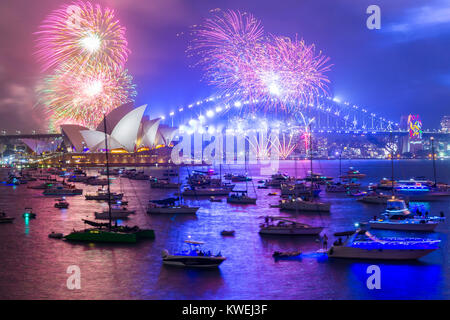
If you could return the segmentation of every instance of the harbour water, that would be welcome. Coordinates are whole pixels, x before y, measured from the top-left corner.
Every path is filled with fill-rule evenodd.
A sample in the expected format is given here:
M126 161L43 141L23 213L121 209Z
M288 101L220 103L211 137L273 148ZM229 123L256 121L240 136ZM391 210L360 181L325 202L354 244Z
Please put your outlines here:
M95 201L86 201L83 196L66 197L71 207L61 210L54 208L54 198L42 196L42 190L28 189L26 185L14 186L0 185L0 210L17 219L13 224L0 225L0 299L450 299L449 234L449 219L439 225L435 233L404 233L388 231L372 231L377 235L425 237L442 240L440 249L414 262L390 262L329 259L315 252L322 247L315 237L293 237L259 236L258 229L264 215L284 215L312 225L324 226L330 244L334 241L333 232L353 230L355 222L367 221L384 210L384 206L363 204L346 195L321 193L321 199L332 202L331 213L285 213L268 206L278 202L279 196L268 196L268 192L279 192L279 190L257 189L257 180L269 178L258 166L249 166L253 181L247 184L249 195L258 194L257 204L243 206L194 198L186 199L187 203L201 207L196 215L149 215L144 211L148 200L165 198L174 194L175 190L151 190L148 182L118 178L113 180L112 191L125 193L130 208L137 211L126 224L154 228L157 239L132 245L78 244L47 238L51 231L66 233L85 227L81 219L93 219L95 211L100 210L106 204ZM193 270L162 266L161 250L177 251L188 237L193 240L204 241L206 250L219 251L228 259L216 270ZM391 162L386 160L342 160L343 171L352 166L366 174L363 185L391 176ZM397 160L395 164L396 179L404 179L420 175L433 179L432 161L422 160ZM280 171L303 178L309 168L309 161L281 161ZM450 198L442 201L409 204L413 207L420 207L437 216L441 210L449 217ZM381 271L381 290L368 290L367 285L367 266L377 264ZM69 265L78 265L81 271L81 290L69 290L66 285L68 275L66 271ZM314 161L314 171L336 177L339 173L339 161ZM271 254L276 250L287 251L302 250L302 259L287 261L275 261ZM450 183L450 161L437 161L438 181ZM221 172L246 173L244 166L222 165ZM25 207L32 207L38 218L27 221L21 217ZM87 193L96 191L98 187L76 183ZM224 229L235 230L235 237L224 237L219 234ZM159 175L162 169L147 169L146 174ZM238 183L235 189L246 189L246 182ZM186 182L187 169L183 168L181 180Z

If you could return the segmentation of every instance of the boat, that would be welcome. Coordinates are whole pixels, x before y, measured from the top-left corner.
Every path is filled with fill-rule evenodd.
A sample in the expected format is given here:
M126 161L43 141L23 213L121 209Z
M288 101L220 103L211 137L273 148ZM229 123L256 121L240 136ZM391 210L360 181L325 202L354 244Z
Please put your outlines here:
M109 200L107 199L114 200L121 200L123 197L123 193L108 193L108 192L101 189L99 189L96 194L86 194L85 197L86 200Z
M340 175L340 178L345 179L362 179L366 177L366 174L361 173L360 171L356 170L352 167L350 167L348 171L344 175Z
M287 258L295 258L300 256L302 252L300 251L289 251L285 252L281 251L274 251L274 253L272 255L273 257L278 259Z
M308 175L304 178L302 179L305 181L313 182L321 184L325 184L334 179L331 177L329 177L319 173L315 173L311 171L308 171Z
M68 181L71 182L83 182L83 183L87 181L90 177L89 177L85 174L80 174L78 175L73 175L68 178Z
M28 189L31 189L44 190L49 188L53 185L50 183L42 183L42 184L30 186L27 186Z
M55 208L64 209L68 208L69 207L69 203L64 199L66 198L60 198L62 199L57 199L57 201L54 205Z
M428 182L424 181L418 181L414 179L408 180L401 180L397 182L394 188L394 193L400 196L407 197L411 201L426 201L439 200L443 198L450 197L450 190L446 190L441 188L430 186Z
M217 187L190 187L192 188L187 188L183 190L182 195L185 196L227 196L230 194L231 190L227 188Z
M139 172L138 172L134 174L129 176L129 179L132 180L149 180L150 178L150 176L146 174L142 171L141 171Z
M390 180L386 178L382 178L376 187L377 189L388 190L392 190L394 186L398 183L392 179Z
M250 181L253 179L245 175L233 175L230 177L232 178L227 180L231 180L233 182L243 182Z
M221 230L221 235L224 236L234 236L235 234L235 230L223 230L222 232Z
M281 209L287 210L310 211L326 212L330 212L331 207L330 203L321 202L317 201L305 200L299 197L299 198L288 199L286 200L281 200L279 205Z
M199 209L199 207L193 207L185 205L160 205L153 203L149 203L147 207L147 213L150 214L196 214L196 213Z
M305 183L300 182L296 182L293 184L282 184L280 185L281 191L281 195L297 195L295 196L310 195L311 193L311 186L305 184ZM321 187L317 184L313 184L313 195L314 197L318 197L321 191Z
M206 252L201 249L201 246L205 243L196 241L187 240L183 243L187 244L189 248L180 252L181 253L170 254L165 248L162 252L162 258L163 264L173 266L189 267L200 268L209 268L218 267L226 258L222 256L220 252L215 255L210 252Z
M302 223L282 217L267 216L263 218L266 220L260 226L259 234L284 235L317 235L321 233L324 227L314 227L307 224Z
M6 213L4 212L0 212L0 223L12 223L15 219L14 217L10 217L6 216Z
M26 209L25 207L25 212L23 214L23 218L28 219L32 219L36 218L37 215L32 211L32 208L27 207Z
M61 233L56 233L53 231L47 236L50 238L59 239L61 239L65 236Z
M124 206L116 206L112 207L108 210L107 210L100 212L95 212L95 218L98 219L106 220L110 218L109 215L111 215L111 219L115 220L120 219L127 219L130 214L134 214L136 212L133 210L129 210Z
M349 191L349 187L345 184L341 183L337 183L335 184L327 184L325 190L328 193L344 193Z
M210 202L222 202L222 199L218 198L216 198L213 196L210 197Z
M257 198L250 197L248 196L246 191L237 191L227 197L227 203L238 204L256 204L256 202Z
M405 204L404 200L393 197L387 201L387 206L386 211L382 214L383 218L378 218L374 217L374 219L369 221L370 228L377 229L393 230L406 231L433 232L439 223L436 218L429 218L424 216L418 217L411 213Z
M108 184L109 183L109 179L104 179L96 177L88 177L84 182L85 184L97 186L104 186Z
M151 188L160 189L179 189L180 185L179 183L175 183L164 180L154 178L150 180L150 184Z
M265 187L269 187L280 188L281 186L281 184L285 184L293 180L292 179L292 178L285 174L281 173L276 173L278 174L273 174L270 179L266 181L264 185Z
M357 200L358 201L359 201L370 204L387 204L387 201L393 196L391 195L384 194L382 193L370 192L366 194L358 197Z
M347 238L342 244L336 243L327 251L328 257L335 258L360 259L389 260L413 260L418 259L438 249L441 240L414 238L378 238L369 232L358 228L356 231L339 233L336 233L335 236L347 236Z
M50 196L56 195L63 196L69 196L80 195L84 192L82 191L84 190L76 188L75 186L61 183L62 184L59 184L53 185L48 188L44 190L43 195Z

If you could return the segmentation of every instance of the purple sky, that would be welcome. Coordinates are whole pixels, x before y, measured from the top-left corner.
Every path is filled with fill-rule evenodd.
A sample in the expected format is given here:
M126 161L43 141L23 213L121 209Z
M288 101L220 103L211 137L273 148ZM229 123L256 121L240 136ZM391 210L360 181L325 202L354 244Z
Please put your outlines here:
M289 36L299 35L329 56L334 66L329 75L331 82L331 95L364 107L397 122L402 114L417 113L421 115L425 128L437 128L441 117L447 113L450 105L450 15L450 0L406 0L384 1L360 0L176 0L99 0L91 2L115 8L116 15L127 29L126 34L131 51L127 66L137 85L136 105L147 103L155 113L183 106L214 93L214 89L201 81L201 71L191 68L184 52L189 38L189 26L201 22L211 9L218 8L252 12L262 23L266 33ZM0 48L0 130L17 130L27 131L45 129L47 124L42 121L42 111L34 109L35 100L34 87L42 75L33 53L35 42L34 33L44 18L52 11L68 1L50 0L1 0L0 5L0 33L2 37ZM367 30L366 25L366 7L374 3L381 7L381 30Z

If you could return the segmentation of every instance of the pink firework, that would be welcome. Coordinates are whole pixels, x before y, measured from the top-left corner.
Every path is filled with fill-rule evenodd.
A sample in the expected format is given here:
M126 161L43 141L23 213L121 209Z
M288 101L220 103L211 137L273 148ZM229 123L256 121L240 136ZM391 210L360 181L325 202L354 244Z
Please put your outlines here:
M327 86L329 82L326 73L330 71L329 58L323 55L321 51L316 52L314 45L308 45L302 40L276 36L265 37L261 23L250 14L231 11L223 12L219 10L215 16L193 30L195 37L188 51L201 57L198 64L203 67L207 81L221 90L223 95L248 102L244 104L247 111L253 112L259 109L274 111L296 112L314 102L320 94L327 94Z
M263 29L260 22L253 15L236 11L222 11L218 9L213 11L215 15L211 19L206 19L204 24L199 26L195 26L193 31L194 39L191 45L188 49L189 55L196 55L200 57L198 64L204 69L206 80L212 85L216 85L225 92L235 94L240 93L253 83L250 72L255 62L256 53L256 49L263 40Z
M122 68L128 57L129 51L125 37L125 28L120 26L119 21L115 19L113 10L109 9L103 9L98 5L93 5L89 2L78 1L70 5L65 5L51 13L45 20L36 34L38 35L37 46L37 54L38 58L43 64L43 70L53 69L61 64L67 64L72 62L72 68L81 68L85 65L95 62L100 64L107 65L112 68Z

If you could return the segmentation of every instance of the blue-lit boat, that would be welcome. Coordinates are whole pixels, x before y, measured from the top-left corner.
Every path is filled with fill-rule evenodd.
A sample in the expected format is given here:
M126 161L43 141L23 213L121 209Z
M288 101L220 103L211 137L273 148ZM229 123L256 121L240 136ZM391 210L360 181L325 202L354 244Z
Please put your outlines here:
M386 238L378 238L367 231L359 229L355 231L349 232L336 233L335 236L349 236L344 242L336 242L327 252L328 256L334 258L387 260L413 260L418 259L438 249L441 240L414 238L396 238L392 237Z
M207 268L218 267L226 258L219 253L215 255L208 251L208 252L202 250L200 246L205 243L196 241L187 240L183 242L188 245L188 249L184 250L180 253L170 254L165 248L162 253L163 264L167 265L184 267Z
M394 188L396 194L401 196L408 197L409 200L414 201L425 201L438 200L444 197L450 197L450 189L446 189L432 186L429 181L424 181L411 179L409 180L402 180L398 181Z
M396 230L403 231L411 231L432 232L438 226L438 217L416 216L410 212L405 203L404 200L393 197L387 201L387 206L386 211L382 214L382 218L375 218L369 222L370 227L374 229Z

